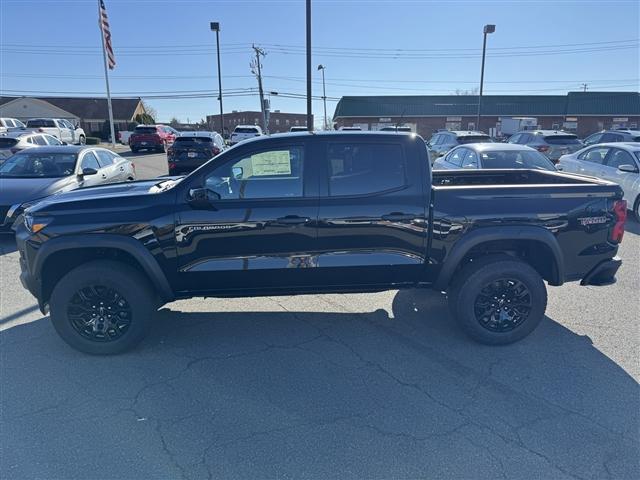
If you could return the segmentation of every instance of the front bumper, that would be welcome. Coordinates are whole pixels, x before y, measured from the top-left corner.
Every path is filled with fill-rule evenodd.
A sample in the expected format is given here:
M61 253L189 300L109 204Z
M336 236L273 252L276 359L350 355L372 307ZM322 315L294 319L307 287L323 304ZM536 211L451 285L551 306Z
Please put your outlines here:
M615 257L611 259L602 261L597 265L581 280L580 285L586 285L603 286L612 284L616 282L616 278L615 276L623 261L619 257Z

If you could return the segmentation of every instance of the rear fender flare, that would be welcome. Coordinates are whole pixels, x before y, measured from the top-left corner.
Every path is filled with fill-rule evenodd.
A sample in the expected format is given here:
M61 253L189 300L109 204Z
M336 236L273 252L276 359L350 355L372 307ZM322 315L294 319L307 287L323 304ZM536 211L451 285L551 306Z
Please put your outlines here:
M483 227L464 235L456 242L445 260L434 285L437 290L446 290L457 268L467 254L472 248L485 242L498 241L520 240L535 241L543 244L549 248L555 263L555 273L549 284L557 286L562 285L564 277L564 257L556 238L551 232L541 227Z

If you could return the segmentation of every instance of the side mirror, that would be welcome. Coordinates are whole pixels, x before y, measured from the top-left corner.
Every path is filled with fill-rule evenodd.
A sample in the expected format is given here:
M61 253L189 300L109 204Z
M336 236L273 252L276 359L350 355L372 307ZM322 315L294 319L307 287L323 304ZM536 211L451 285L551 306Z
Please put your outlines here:
M220 195L205 188L194 188L189 190L188 199L189 204L196 208L211 208L211 199L219 199Z
M636 173L639 171L638 170L635 166L628 164L618 165L618 170L624 172L632 173Z
M99 172L95 169L86 167L88 168L83 168L81 176L82 174L83 178L84 176L88 176L95 175Z
M68 145L68 143L64 141L63 142L62 140L61 145Z

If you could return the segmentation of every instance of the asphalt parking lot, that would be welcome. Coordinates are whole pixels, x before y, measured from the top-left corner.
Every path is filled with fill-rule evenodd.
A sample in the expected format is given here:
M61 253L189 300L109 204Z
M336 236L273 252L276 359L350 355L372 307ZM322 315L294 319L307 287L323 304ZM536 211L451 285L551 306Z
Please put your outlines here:
M469 341L450 320L443 295L418 290L382 293L234 299L196 299L171 303L158 312L156 328L139 349L124 355L106 358L86 356L65 346L18 280L19 268L14 243L6 238L0 244L0 284L1 424L0 479L41 478L319 478L593 478L638 479L640 474L640 225L630 221L619 253L624 262L615 285L604 287L550 286L547 317L536 331L520 343L505 347L485 347ZM166 174L166 156L141 153L134 158L139 179Z

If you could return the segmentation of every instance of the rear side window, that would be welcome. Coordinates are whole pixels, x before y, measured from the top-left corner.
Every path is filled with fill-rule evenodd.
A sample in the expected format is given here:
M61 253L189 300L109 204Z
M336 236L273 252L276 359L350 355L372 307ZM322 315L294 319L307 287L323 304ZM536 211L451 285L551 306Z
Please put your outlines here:
M104 150L96 150L95 152L97 155L99 164L103 168L107 166L112 165L115 161L115 155L111 152Z
M209 137L178 137L174 140L176 144L185 144L189 143L196 144L208 144L212 143L212 139Z
M606 161L607 166L618 169L617 168L622 165L630 165L635 167L635 163L633 157L627 152L621 149L615 148L610 153Z
M404 153L401 146L397 144L379 144L338 143L327 145L327 163L329 196L342 196L374 194L406 186L405 163Z
M140 134L153 134L157 133L157 131L156 127L136 127L134 132Z
M467 150L466 148L459 148L450 153L447 157L446 161L458 167L462 167L462 162L466 154Z
M545 136L544 138L545 142L551 145L573 145L580 144L579 139L574 135L555 135L553 136Z
M37 135L33 137L33 142L38 145L44 146L48 144L47 143L45 139L42 135Z
M601 142L603 143L612 142L621 142L625 139L624 138L623 136L619 134L610 133L607 133L603 134Z
M246 128L235 128L234 133L241 133L254 134L259 133L258 130L259 129L253 128L248 127Z
M53 120L49 119L36 119L32 120L28 120L27 125L27 127L32 128L40 128L55 127L55 124Z

